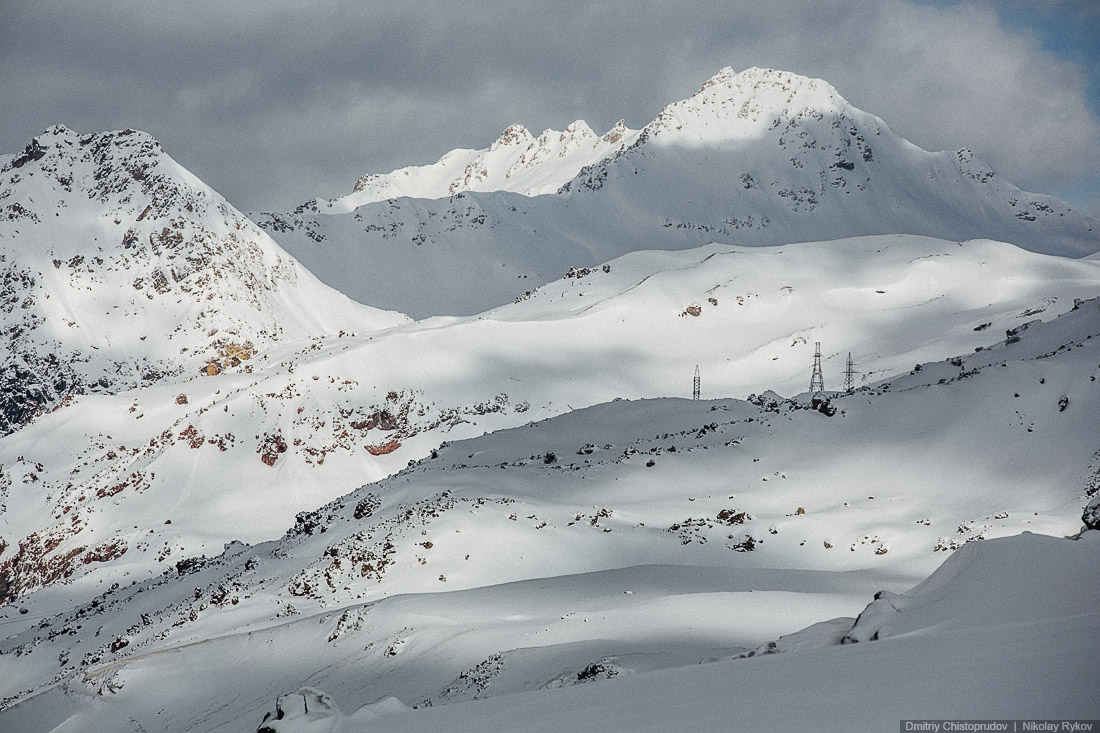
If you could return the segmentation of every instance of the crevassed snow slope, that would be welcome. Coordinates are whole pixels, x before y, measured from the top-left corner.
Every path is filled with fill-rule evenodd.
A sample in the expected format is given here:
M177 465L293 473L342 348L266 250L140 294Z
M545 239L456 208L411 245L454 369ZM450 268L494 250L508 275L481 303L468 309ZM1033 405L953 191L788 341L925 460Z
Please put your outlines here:
M528 197L503 182L496 192L462 191L436 200L403 198L364 204L353 210L355 193L343 205L308 202L289 214L257 214L254 219L323 280L360 302L407 312L416 317L475 313L509 302L535 286L561 277L570 267L591 267L629 252L645 249L678 250L715 242L751 247L877 234L905 233L954 240L985 238L1010 242L1032 251L1080 257L1100 251L1100 223L1050 197L1022 192L967 151L928 153L892 133L883 121L850 105L826 82L771 69L750 69L738 74L724 68L690 97L669 105L622 150L584 169L558 193Z
M1095 621L1094 538L1063 545L1050 538L1018 538L970 550L967 544L1030 532L1059 535L1077 532L1083 496L1099 471L1095 439L1100 398L1100 301L1092 300L1049 323L1034 323L1004 343L831 399L832 416L801 402L652 400L614 402L442 447L433 458L301 516L284 539L253 547L232 543L220 557L191 560L149 581L108 590L90 602L60 611L56 594L24 598L26 614L3 608L4 725L31 720L47 730L62 724L110 729L122 721L183 731L240 729L243 720L259 722L277 694L308 685L325 690L348 712L390 696L400 702L367 711L404 710L388 724L429 729L453 715L462 727L481 709L507 729L554 701L632 698L655 686L693 687L723 715L761 722L771 707L728 703L730 678L752 680L762 702L798 694L783 679L819 680L799 711L820 705L825 692L869 695L874 705L830 708L864 730L885 716L921 717L918 694L943 703L943 716L962 715L967 698L975 715L1045 716L1080 717L1095 655L1075 654ZM862 689L863 674L824 674L837 666L900 679L876 692ZM965 553L911 593L901 596L961 546ZM1005 674L970 680L975 664L991 664ZM776 644L773 656L763 644L816 623L822 624ZM829 650L847 635L860 642L852 650ZM965 652L945 667L936 663L952 648ZM888 590L865 612L871 592Z
M370 335L338 335L269 349L248 361L250 372L185 377L113 397L85 395L0 441L3 466L0 571L10 577L5 598L17 598L46 585L72 599L97 591L100 582L155 575L184 557L218 550L231 539L255 543L278 536L298 514L421 459L439 444L621 398L690 397L695 366L700 366L702 397L744 396L771 390L790 396L807 390L816 342L822 343L826 387L839 390L849 351L857 367L856 386L912 369L913 365L992 345L1032 320L1052 318L1100 291L1100 263L1040 255L992 241L955 243L899 235L761 249L714 245L683 252L640 252L545 286L517 303L471 318L437 318Z

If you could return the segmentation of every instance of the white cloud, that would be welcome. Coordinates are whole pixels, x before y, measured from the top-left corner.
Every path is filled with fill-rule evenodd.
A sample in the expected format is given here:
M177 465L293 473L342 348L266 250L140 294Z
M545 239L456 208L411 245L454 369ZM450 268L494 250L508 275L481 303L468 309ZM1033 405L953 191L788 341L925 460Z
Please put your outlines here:
M926 148L971 147L1003 174L1024 186L1052 188L1100 167L1100 119L1087 105L1084 76L1078 68L1043 51L1034 38L1008 34L999 25L993 12L987 8L962 6L946 10L898 6L898 12L882 22L857 57L865 68L877 68L877 73L838 74L834 81L851 100L886 119L894 130Z

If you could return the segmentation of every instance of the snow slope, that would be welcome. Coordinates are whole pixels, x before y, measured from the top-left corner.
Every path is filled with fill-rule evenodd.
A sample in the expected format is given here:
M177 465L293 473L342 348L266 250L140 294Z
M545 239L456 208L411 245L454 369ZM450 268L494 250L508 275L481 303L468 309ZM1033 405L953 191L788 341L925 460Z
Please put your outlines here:
M816 342L822 342L827 387L838 390L849 351L857 365L857 386L912 369L912 365L990 346L1032 320L1052 318L1100 291L1100 263L1039 255L996 242L947 242L900 235L760 249L714 245L683 252L639 252L539 288L523 300L476 317L432 319L365 335L338 334L271 348L248 361L248 371L184 376L115 396L84 395L0 441L0 510L0 575L8 578L4 598L17 598L45 586L71 601L93 595L105 584L156 575L185 557L218 551L230 539L254 543L277 537L301 513L424 458L443 441L466 438L620 398L689 397L696 364L700 367L703 397L745 396L770 390L789 395L806 390Z
M472 314L509 302L529 289L562 276L571 267L591 267L630 252L644 249L679 250L715 242L746 246L776 245L868 235L905 233L959 241L984 238L1010 242L1036 252L1082 257L1100 251L1100 223L1052 198L1020 191L966 151L930 153L893 134L882 120L851 106L827 83L776 70L750 69L735 75L729 68L720 71L691 96L668 106L622 148L584 168L555 194L532 195L526 178L512 180L498 173L504 165L493 162L477 185L455 184L445 163L381 176L377 181L409 181L407 188L389 184L377 195L412 196L379 201L360 192L332 202L307 202L293 212L256 214L254 219L321 279L359 301L417 316ZM497 141L490 150L454 154L457 160L490 158L512 148ZM564 171L564 164L544 162L536 170ZM516 132L517 149L534 144Z
M942 585L934 595L917 588L901 597L914 608L903 614L905 633L857 647L805 649L789 654L710 663L551 691L540 691L452 706L412 710L391 697L344 714L330 697L328 706L312 704L308 713L294 706L298 692L280 698L284 719L275 721L273 708L265 725L278 733L357 731L381 726L390 731L446 730L451 731L670 730L689 723L700 729L879 731L897 726L901 720L1095 720L1100 712L1091 684L1099 669L1089 636L1098 621L1096 585L1092 574L1100 551L1100 533L1092 530L1076 542L1028 534L967 547L951 557L929 580Z
M82 135L57 125L32 140L22 153L9 159L0 171L0 333L4 378L0 388L0 433L7 433L70 397L86 392L112 393L207 369L241 368L252 355L275 344L343 330L378 330L408 321L407 317L360 306L321 284L241 213L170 158L150 135L132 130Z
M435 164L362 179L351 196L264 218L262 223L343 295L316 279L264 232L170 159L150 136L130 130L81 136L56 126L0 164L0 338L5 339L0 442L0 730L236 730L256 726L277 703L285 730L353 728L375 721L397 729L496 727L581 727L672 727L700 707L707 724L790 722L851 691L845 679L880 682L873 703L835 712L836 727L873 728L922 715L913 689L961 715L966 694L973 714L1093 715L1095 704L1083 691L1097 655L1076 652L1095 620L1094 532L1076 543L1020 534L1072 535L1099 492L1100 261L1095 223L1055 201L1022 193L966 154L927 153L892 135L880 120L850 107L826 83L770 70L725 71L636 133L619 126L602 139L580 124L535 138L516 126L486 151L456 151ZM805 394L817 342L828 389L838 390L849 353L856 364L853 393ZM1010 582L1043 595L1008 611ZM902 669L906 657L944 669L941 686L926 667ZM980 663L997 672L999 683L975 682ZM704 401L686 401L697 367ZM730 679L751 694L730 707ZM1022 660L1043 675L1023 688ZM959 558L907 594L958 549ZM347 298L427 317L418 321Z
M219 557L185 561L156 578L115 588L64 611L56 596L34 594L0 611L5 709L0 724L28 730L105 729L235 730L260 723L278 692L317 687L354 715L298 718L323 730L377 723L396 730L445 728L554 729L598 724L614 729L664 728L693 713L704 728L722 721L762 729L818 711L826 728L868 730L911 717L1091 717L1097 709L1090 682L1097 669L1089 634L1096 621L1095 531L1076 542L1024 534L1076 534L1085 493L1096 491L1100 302L1093 299L1048 323L1033 323L999 345L921 368L815 406L803 400L622 400L444 446L432 458L302 516L281 541L253 546L231 543ZM285 730L295 730L294 696L283 699ZM860 705L823 705L839 697L861 699ZM950 557L933 578L906 593Z

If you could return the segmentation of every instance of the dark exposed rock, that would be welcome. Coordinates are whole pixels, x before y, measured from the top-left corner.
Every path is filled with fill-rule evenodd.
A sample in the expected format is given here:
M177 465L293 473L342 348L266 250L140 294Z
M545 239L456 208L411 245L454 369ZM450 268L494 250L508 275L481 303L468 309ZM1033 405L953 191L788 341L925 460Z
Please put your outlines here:
M1092 530L1100 530L1100 494L1097 494L1085 507L1082 515L1082 519L1086 528Z
M12 168L20 168L30 162L39 160L44 157L46 153L45 149L41 145L36 137L26 147L22 153L12 160L10 164Z

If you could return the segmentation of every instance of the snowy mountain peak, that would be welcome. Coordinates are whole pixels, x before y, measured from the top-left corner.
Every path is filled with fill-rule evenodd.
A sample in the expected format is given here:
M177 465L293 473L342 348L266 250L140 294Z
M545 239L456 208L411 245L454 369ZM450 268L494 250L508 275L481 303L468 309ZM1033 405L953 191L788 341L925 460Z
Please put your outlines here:
M75 134L65 126L59 124L45 130L41 135L34 138L21 153L13 158L4 167L4 171L13 168L21 168L31 162L39 160L46 155L48 150L54 146L56 139L60 139L71 144Z
M168 156L157 140L147 133L130 129L81 135L62 125L55 125L33 139L20 154L9 160L0 170L0 181L7 185L0 195L0 202L14 200L3 207L9 212L20 211L26 217L41 213L53 213L54 207L74 194L106 206L121 217L135 216L143 221L179 216L205 215L210 204L224 208L228 205L202 182ZM56 240L56 246L63 248L75 240Z
M489 149L454 149L435 163L362 178L351 195L285 214L261 214L256 220L326 282L362 302L423 317L430 315L471 315L510 301L573 268L592 268L628 252L644 249L678 250L710 243L762 246L900 232L949 240L994 239L1044 253L1086 257L1100 249L1100 223L1051 197L1025 192L999 177L969 151L929 153L892 132L884 121L851 105L828 82L774 69L752 68L737 73L726 66L689 96L666 106L642 131L630 130L622 120L598 138L579 120L562 131L547 130L533 140L521 126L512 126ZM524 196L479 196L490 191ZM451 197L463 191L473 194L455 202Z
M725 67L709 79L690 97L667 105L643 131L642 139L675 132L678 140L716 141L758 136L767 130L774 129L786 118L799 117L847 116L854 110L840 96L832 86L820 80L772 69L751 68L737 75L730 67Z
M532 136L522 124L513 124L503 131L496 141L488 148L492 151L504 146L528 144L533 140Z
M583 120L578 119L566 126L563 133L573 136L587 137L596 135L595 134L591 127Z
M730 66L724 66L718 70L715 74L702 85L702 89L712 85L725 83L737 75L737 72Z
M637 137L637 131L631 131L622 120L603 136L597 136L583 120L576 120L561 130L547 129L536 138L521 124L513 124L485 149L454 149L443 155L433 164L402 168L386 174L368 174L358 179L351 194L334 200L321 202L319 209L323 214L344 214L367 204L403 197L433 199L449 197L464 191L508 191L529 196L554 193L583 169L621 151Z
M539 139L540 145L546 145L556 136L558 142L563 144L565 148L570 148L582 143L592 143L596 141L597 135L584 120L576 120L564 128L561 132L550 129L543 132Z
M176 377L246 367L241 362L277 342L329 331L316 306L327 301L333 314L344 312L368 331L378 311L357 305L319 283L263 231L165 153L153 136L132 130L80 135L58 124L37 137L0 170L0 435L70 398L89 391L113 392ZM376 321L381 327L401 322L404 317L389 313Z
M465 191L508 191L531 196L557 192L587 167L597 165L634 145L659 136L666 141L718 142L751 138L776 127L777 120L789 117L842 117L854 110L826 82L772 69L751 68L739 74L727 66L719 70L688 98L669 104L640 132L629 129L623 119L598 138L586 123L578 119L561 131L549 129L536 138L521 124L512 124L486 149L454 149L430 165L405 167L386 174L369 174L358 179L351 195L322 204L322 214L344 214L366 204L401 197L437 199Z
M630 132L625 123L625 120L621 119L607 132L603 135L601 139L610 143L617 143L626 135Z

